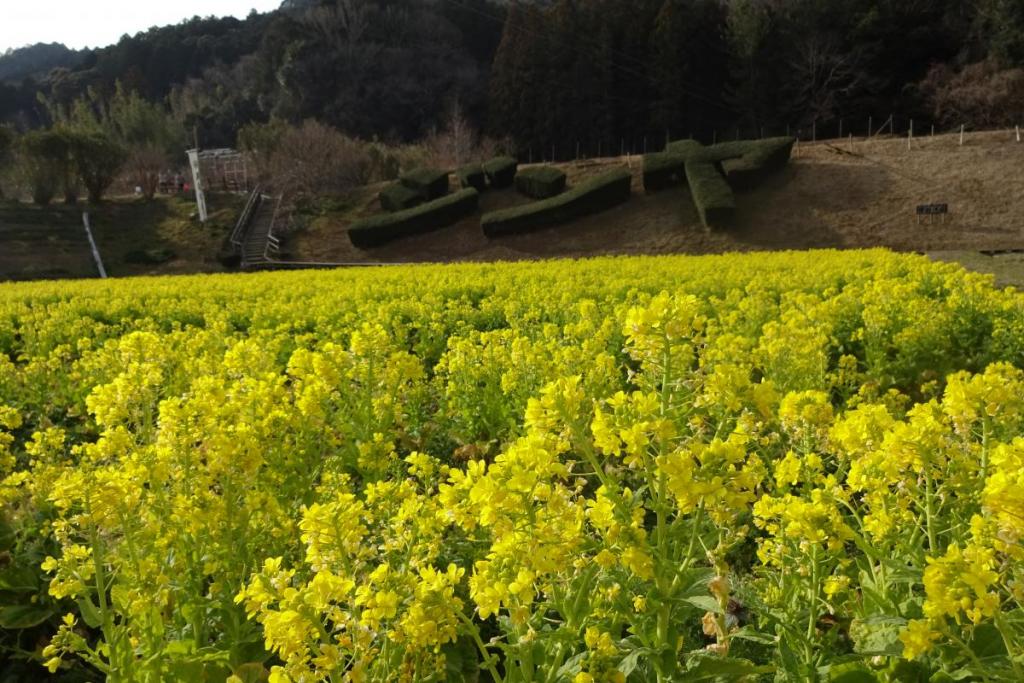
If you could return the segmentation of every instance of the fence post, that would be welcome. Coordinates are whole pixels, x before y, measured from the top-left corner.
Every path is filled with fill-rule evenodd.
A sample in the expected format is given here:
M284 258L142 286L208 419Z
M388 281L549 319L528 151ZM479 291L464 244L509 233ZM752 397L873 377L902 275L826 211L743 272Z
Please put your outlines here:
M1016 140L1019 144L1021 141L1021 137L1019 124L1015 126L1016 134Z
M964 138L964 124L962 124L961 127L960 131L959 146L963 146Z
M912 149L913 129L913 119L910 119L909 125L908 136L908 151Z

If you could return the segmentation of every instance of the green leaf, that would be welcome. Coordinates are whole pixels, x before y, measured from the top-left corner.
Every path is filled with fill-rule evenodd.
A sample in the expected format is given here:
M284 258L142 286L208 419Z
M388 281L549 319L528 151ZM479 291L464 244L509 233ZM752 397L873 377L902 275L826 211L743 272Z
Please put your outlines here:
M195 650L195 644L191 641L176 640L170 642L165 645L164 650L164 655L175 656L188 655L193 653Z
M865 665L861 663L847 663L834 666L830 669L828 679L829 683L878 683L878 679L874 672Z
M6 605L0 609L0 628L14 630L26 629L38 626L54 616L57 612L53 608L35 604Z
M617 668L622 673L627 677L635 671L641 658L648 658L653 652L647 648L639 648L631 651L627 656L622 659Z
M249 662L240 665L234 669L232 673L236 676L241 679L242 683L261 683L268 679L269 672L262 663L256 662Z
M932 670L919 662L897 659L891 666L889 676L890 683L928 683L932 674Z
M101 627L103 620L96 606L89 597L83 597L77 601L80 613L86 625L92 628L97 628Z
M29 567L16 565L12 565L0 571L0 590L15 592L28 592L35 593L39 591L40 585L40 577L37 571Z
M779 644L777 636L758 631L748 625L730 633L730 639L740 639L772 646Z
M728 677L732 678L770 673L774 672L774 667L756 665L748 660L744 659L721 657L700 653L689 659L689 665L685 673L679 680L690 682L696 681L711 680L721 677Z
M971 650L976 654L979 659L984 659L992 657L1005 657L1007 654L1006 646L999 631L993 624L984 623L977 626L969 643Z
M906 620L898 617L880 615L862 619L854 619L850 626L850 635L854 642L854 651L860 654L868 656L884 655L897 656L902 653L902 644L899 638L899 634L906 625Z
M717 599L709 595L699 595L696 596L684 598L684 601L693 605L707 612L711 612L717 614L722 614L723 612Z

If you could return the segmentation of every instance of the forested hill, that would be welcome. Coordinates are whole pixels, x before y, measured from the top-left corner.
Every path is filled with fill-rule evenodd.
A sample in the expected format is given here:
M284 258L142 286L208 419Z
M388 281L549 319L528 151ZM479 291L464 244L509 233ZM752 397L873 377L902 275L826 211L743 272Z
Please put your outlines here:
M834 132L840 117L862 128L870 115L879 123L891 114L942 124L994 125L1019 120L1024 100L1024 3L1010 0L555 0L547 2L480 0L287 0L279 11L236 19L195 19L123 38L117 45L78 54L53 46L31 48L40 59L27 65L24 50L0 58L0 119L23 129L46 125L54 105L66 105L87 92L113 92L115 82L170 107L184 125L197 127L206 144L233 144L238 127L252 121L318 119L356 137L417 140L438 125L455 101L477 127L494 137L511 139L519 150L583 146L635 144L643 137L752 133L815 125Z

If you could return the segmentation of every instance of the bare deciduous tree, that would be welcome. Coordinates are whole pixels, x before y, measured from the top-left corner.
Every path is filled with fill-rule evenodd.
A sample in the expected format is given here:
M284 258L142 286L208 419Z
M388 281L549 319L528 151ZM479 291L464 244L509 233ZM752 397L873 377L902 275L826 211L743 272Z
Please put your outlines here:
M309 195L337 195L369 181L370 160L363 144L342 134L333 128L314 121L306 121L302 126L288 129L279 142L270 159L270 174L274 186L277 190L294 196Z
M819 36L810 36L795 46L795 56L790 65L793 76L793 99L795 107L805 121L824 120L833 118L839 110L843 98L858 88L864 81L863 73L858 67L856 54L843 51L834 40Z
M950 125L967 124L977 128L988 127L1012 126L1024 121L1024 68L1004 68L995 60L989 60L969 65L957 72L946 65L938 65L932 68L919 87L931 105L934 116L940 121Z
M425 142L435 165L444 168L454 168L462 165L472 160L477 146L477 132L464 114L461 104L458 99L454 99L449 106L444 120L442 129L429 135Z
M303 21L329 44L340 50L344 50L351 56L362 43L370 25L370 7L364 0L337 0L332 4L310 8L303 16Z

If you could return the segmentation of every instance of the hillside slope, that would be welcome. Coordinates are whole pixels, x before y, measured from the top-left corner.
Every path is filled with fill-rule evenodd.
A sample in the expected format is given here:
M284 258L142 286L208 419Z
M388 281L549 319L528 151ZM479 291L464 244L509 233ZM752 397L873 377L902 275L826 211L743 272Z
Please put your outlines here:
M560 165L568 171L571 183L617 164L629 164L634 172L634 195L630 202L612 211L531 234L488 241L479 229L479 215L431 234L403 239L368 252L352 247L345 230L354 219L379 211L375 187L363 189L353 207L319 217L293 238L291 249L297 258L322 261L375 262L482 260L613 254L715 253L775 249L886 247L901 251L1002 250L1024 247L1024 207L1017 196L1024 180L1024 143L1016 143L1012 132L972 134L961 148L957 135L918 138L908 152L906 139L884 139L800 144L789 167L760 189L738 196L738 224L731 230L709 232L702 227L686 187L649 195L643 194L640 157L594 160ZM510 190L482 194L483 211L527 201ZM949 203L949 218L917 222L916 205L925 203Z

